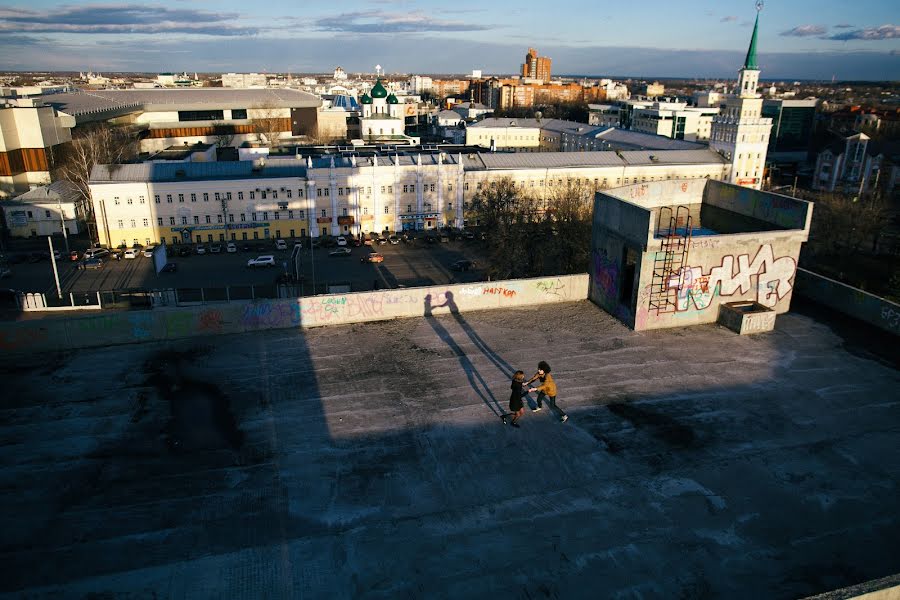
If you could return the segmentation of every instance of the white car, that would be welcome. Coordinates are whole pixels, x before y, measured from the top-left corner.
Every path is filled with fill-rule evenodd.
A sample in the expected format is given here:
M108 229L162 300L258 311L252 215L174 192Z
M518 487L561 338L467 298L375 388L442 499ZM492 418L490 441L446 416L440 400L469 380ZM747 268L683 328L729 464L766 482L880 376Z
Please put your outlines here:
M133 248L130 248L125 250L124 254L124 258L127 259L135 259L138 255L138 250Z
M155 246L149 246L145 248L144 248L142 253L144 257L148 257L148 258L152 257Z
M273 255L262 255L264 256L259 256L253 259L248 260L247 265L248 268L262 267L275 266L275 259Z
M229 242L226 247L227 254L228 253L236 253L237 251L236 245L233 242Z
M276 249L279 250L285 250L287 249L287 245L285 241L281 239L277 239L275 245L276 243Z
M346 246L347 246L348 243L346 238L340 235L337 239L337 246L341 247Z

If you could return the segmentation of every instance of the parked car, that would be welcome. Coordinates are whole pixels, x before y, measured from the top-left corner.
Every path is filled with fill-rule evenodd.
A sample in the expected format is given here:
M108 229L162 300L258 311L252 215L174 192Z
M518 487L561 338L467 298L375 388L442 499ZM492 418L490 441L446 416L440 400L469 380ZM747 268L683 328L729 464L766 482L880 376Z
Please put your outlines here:
M474 268L476 264L475 261L464 259L455 262L450 265L450 269L456 271L467 271L472 268Z
M384 261L384 256L379 253L371 253L361 258L361 262L376 263L380 263Z
M85 251L84 256L85 259L102 258L110 255L110 251L104 248L92 248Z
M287 249L287 245L285 241L281 239L277 239L275 243L276 249L280 251L285 250Z
M226 246L226 252L229 253L235 253L237 252L237 248L234 242L228 242Z
M161 272L176 272L177 270L177 264L175 263L170 262L165 264L163 268L162 267Z
M343 246L342 248L338 248L329 252L329 256L334 256L338 257L351 255L351 249Z
M103 260L99 258L89 258L82 263L82 268L86 270L90 269L91 270L101 269L103 266Z
M202 245L198 245L196 248L196 254L200 255L204 255L208 252L207 251L206 247Z
M143 256L148 258L152 257L154 251L156 247L151 245L143 249L142 254Z
M273 255L262 255L250 260L247 263L247 267L250 268L275 266L275 260Z
M134 259L136 258L138 254L138 250L133 248L131 248L124 251L124 258L127 259Z
M366 237L363 241L363 245L366 246L372 246L373 244L373 240L370 238Z
M389 236L388 240L391 245L396 245L400 243L400 238L395 235L390 235L392 236Z
M183 257L189 257L191 254L191 250L188 246L184 246L178 249L178 256Z
M347 242L348 243L346 238L342 236L339 236L336 240L337 246L342 247L343 247L347 246Z
M222 247L220 244L212 244L210 248L210 252L216 254L221 253Z
M379 245L384 245L388 243L387 238L382 236L380 236L376 239L376 243Z

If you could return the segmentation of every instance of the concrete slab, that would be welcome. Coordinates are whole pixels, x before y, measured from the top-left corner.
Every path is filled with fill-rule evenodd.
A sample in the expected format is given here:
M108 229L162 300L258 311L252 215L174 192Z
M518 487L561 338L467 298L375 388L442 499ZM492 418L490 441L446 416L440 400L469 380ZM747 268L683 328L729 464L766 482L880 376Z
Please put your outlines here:
M715 325L636 333L586 301L544 307L460 314L298 331L286 330L81 351L3 367L4 400L0 406L0 518L3 597L250 598L698 598L796 598L877 579L900 571L900 516L896 510L900 469L900 375L893 365L861 353L827 325L795 313L780 316L773 332L741 337ZM532 372L541 359L551 362L570 421L561 424L549 410L526 414L519 430L501 424L511 368Z

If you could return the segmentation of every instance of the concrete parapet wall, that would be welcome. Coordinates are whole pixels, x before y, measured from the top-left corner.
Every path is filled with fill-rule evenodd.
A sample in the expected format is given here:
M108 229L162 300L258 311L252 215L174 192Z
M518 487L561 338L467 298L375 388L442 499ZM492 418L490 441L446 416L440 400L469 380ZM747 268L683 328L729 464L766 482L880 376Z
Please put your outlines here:
M825 306L894 334L900 334L900 304L895 303L832 279L798 268L795 283L797 293Z
M158 341L198 336L249 332L268 329L303 328L502 308L512 308L552 303L585 300L588 296L588 274L427 287L283 299L261 300L202 306L163 308L148 311L114 312L68 319L54 318L0 323L0 351L7 353L25 353L64 350L139 342Z

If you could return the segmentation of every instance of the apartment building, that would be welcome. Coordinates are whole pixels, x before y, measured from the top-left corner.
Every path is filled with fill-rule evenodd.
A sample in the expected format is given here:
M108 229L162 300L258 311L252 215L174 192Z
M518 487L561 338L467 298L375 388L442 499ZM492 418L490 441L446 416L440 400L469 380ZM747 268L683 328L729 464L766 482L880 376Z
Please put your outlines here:
M654 102L645 106L634 106L631 117L631 129L635 131L690 141L700 141L709 140L710 136L713 117L719 113L719 108L715 107L704 108L688 107L686 103L674 102Z
M552 60L548 57L539 57L537 50L533 48L529 48L525 57L525 61L521 66L521 78L528 79L544 82L549 82L551 78L551 74Z

